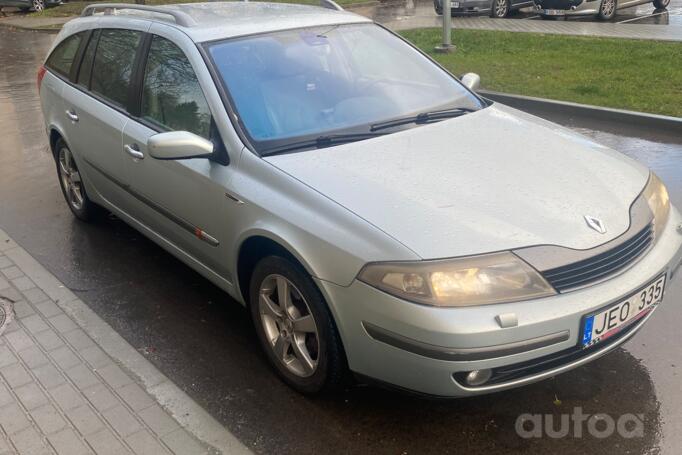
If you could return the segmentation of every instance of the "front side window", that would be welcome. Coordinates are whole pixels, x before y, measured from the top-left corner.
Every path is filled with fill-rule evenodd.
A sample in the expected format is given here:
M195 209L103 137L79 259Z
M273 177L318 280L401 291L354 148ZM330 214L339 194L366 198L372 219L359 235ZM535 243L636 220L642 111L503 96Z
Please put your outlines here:
M210 56L223 82L243 127L255 148L264 153L286 144L338 133L368 133L374 124L419 113L449 108L462 108L467 111L484 108L481 101L454 78L415 49L386 30L373 24L352 24L290 30L221 41L207 45Z
M209 139L209 132L211 121L211 115L207 103L195 74L189 61L182 51L174 44L167 40L158 36L154 36L150 47L143 85L141 116L146 120L164 129L188 131Z
M141 32L117 29L103 29L101 33L92 69L91 82L91 90L119 106L125 107L128 97L128 93L135 57L141 38Z
M70 73L73 62L85 33L82 32L68 37L59 44L55 48L47 60L46 65L47 67L64 76L68 77Z

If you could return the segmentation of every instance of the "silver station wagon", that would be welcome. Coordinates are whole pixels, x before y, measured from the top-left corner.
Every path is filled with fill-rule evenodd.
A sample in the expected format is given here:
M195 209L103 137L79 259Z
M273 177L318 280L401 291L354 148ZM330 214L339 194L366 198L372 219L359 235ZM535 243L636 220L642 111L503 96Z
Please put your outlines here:
M334 7L232 2L160 6L101 4L91 6L63 27L38 75L42 108L62 190L71 211L81 220L91 220L105 207L248 307L260 342L275 371L294 388L307 394L337 389L352 380L373 381L433 396L456 397L502 390L546 378L593 360L625 342L653 315L682 260L682 216L670 203L664 184L643 165L561 127L475 95L476 75L458 80L409 43L370 20Z

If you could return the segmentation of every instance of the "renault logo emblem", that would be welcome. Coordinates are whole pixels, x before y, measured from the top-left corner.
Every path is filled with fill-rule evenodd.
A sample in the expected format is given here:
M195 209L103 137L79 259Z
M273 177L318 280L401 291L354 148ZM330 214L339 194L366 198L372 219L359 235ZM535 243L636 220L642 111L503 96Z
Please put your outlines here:
M605 234L607 230L603 222L599 219L591 216L585 215L584 218L586 221L588 226L601 234Z

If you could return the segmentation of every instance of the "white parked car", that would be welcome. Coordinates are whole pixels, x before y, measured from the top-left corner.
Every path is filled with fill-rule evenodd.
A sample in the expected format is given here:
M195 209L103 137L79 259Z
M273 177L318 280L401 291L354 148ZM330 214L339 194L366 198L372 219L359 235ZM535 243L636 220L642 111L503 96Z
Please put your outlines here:
M536 381L587 363L625 342L652 316L682 261L681 215L670 203L664 184L645 167L612 150L554 124L475 95L476 76L466 76L464 84L403 39L366 18L339 10L297 5L232 2L147 7L138 5L96 4L63 27L38 76L43 113L63 193L73 214L90 221L101 206L111 211L249 307L260 342L275 371L296 390L313 393L342 386L349 375L435 396L464 396L500 390Z

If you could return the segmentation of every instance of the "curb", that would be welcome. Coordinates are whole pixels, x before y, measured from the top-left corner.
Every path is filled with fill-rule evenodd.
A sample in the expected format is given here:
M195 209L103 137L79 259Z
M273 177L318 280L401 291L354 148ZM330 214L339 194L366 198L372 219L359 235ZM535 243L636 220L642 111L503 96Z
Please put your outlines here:
M521 110L527 110L547 112L592 119L619 123L666 130L667 132L682 131L682 118L618 109L561 101L483 90L476 92L485 97Z
M18 25L14 23L8 23L0 20L0 27L4 27L12 29L16 29L43 33L58 34L64 24L60 24L60 28L41 28L26 26Z
M251 453L239 440L182 390L173 383L148 360L126 341L103 320L34 258L9 237L1 228L0 239L3 243L2 253L12 260L30 279L72 319L112 358L139 379L140 384L162 407L166 409L181 426L195 437L218 452L226 454L247 454Z

